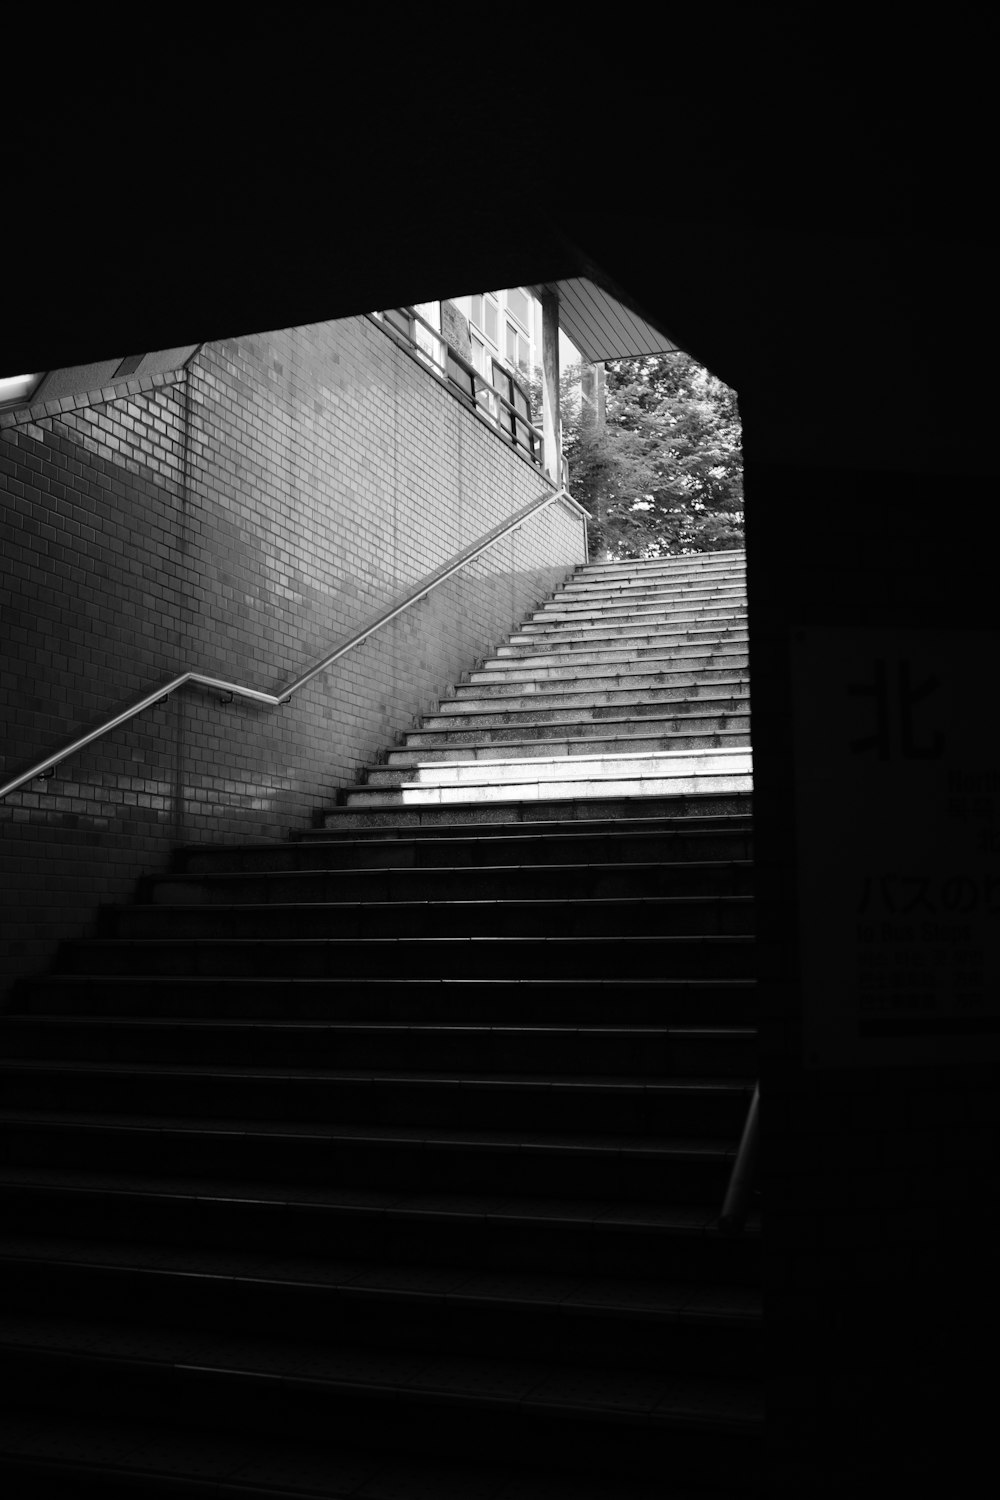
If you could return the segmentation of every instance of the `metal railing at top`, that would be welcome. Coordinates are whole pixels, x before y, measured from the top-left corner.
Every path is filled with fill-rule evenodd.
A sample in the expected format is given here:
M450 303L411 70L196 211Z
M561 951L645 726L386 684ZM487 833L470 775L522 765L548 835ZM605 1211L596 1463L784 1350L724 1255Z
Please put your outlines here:
M168 699L170 695L190 682L222 693L224 702L238 696L271 707L281 706L317 675L428 594L498 541L549 505L561 500L580 514L586 526L587 512L561 487L538 498L452 557L400 601L377 615L278 693L272 694L190 670L161 685L91 731L68 742L57 751L0 787L0 800L34 780L49 778L60 763L149 708Z
M542 432L531 422L528 398L512 373L501 371L500 376L509 387L506 393L449 344L444 336L412 306L377 311L372 316L394 334L404 340L413 352L438 371L463 399L511 443L525 452L537 466L544 469L544 438ZM565 458L560 456L560 484L565 488L568 483L568 468Z

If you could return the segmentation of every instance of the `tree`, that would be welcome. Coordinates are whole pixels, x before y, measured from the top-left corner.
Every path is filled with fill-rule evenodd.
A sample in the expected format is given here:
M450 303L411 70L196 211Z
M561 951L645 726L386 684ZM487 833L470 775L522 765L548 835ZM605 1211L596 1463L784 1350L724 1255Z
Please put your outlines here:
M606 367L607 415L603 431L587 421L579 399L579 366L564 370L561 380L563 444L569 466L571 492L591 513L592 555L619 558L650 557L733 548L743 545L743 500L740 420L735 393L686 354L679 352L609 362ZM540 380L537 370L531 397L540 407Z

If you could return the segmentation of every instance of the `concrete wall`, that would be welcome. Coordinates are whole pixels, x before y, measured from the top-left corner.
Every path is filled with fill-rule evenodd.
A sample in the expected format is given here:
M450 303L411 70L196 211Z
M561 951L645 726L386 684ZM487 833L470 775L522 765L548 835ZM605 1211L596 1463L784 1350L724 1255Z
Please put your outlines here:
M0 774L5 780L183 670L194 669L274 693L465 546L552 486L366 316L207 345L184 372L141 380L1 418L0 483L4 488L2 604L4 653L0 692L8 725ZM137 876L163 866L173 844L214 839L276 839L302 827L404 730L585 558L582 519L560 502L546 509L275 710L188 688L63 764L53 777L0 802L0 888L6 914L0 956L4 979L45 965L60 938L86 932L99 902L128 900Z

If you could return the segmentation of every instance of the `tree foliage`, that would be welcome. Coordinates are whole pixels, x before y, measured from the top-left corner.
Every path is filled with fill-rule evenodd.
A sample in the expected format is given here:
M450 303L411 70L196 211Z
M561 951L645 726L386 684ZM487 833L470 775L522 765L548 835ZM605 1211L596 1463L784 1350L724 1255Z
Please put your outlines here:
M591 551L593 557L638 558L728 549L743 546L743 503L741 429L735 393L686 354L679 352L609 362L606 367L606 424L597 428L582 409L579 392L580 366L565 370L561 380L563 443L569 466L571 492L591 512ZM537 374L531 391L540 408L540 381Z

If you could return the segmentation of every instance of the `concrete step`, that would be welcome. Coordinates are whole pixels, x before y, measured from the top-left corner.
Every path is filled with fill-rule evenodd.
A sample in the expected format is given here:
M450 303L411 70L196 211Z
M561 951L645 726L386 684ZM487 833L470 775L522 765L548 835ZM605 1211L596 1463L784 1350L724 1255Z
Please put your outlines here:
M748 857L752 838L752 798L731 799L708 796L660 808L619 798L606 812L583 803L579 809L555 804L549 819L539 817L539 807L512 801L509 818L485 818L480 828L470 828L464 814L452 822L435 817L425 827L405 819L358 832L338 821L344 811L341 807L319 815L312 829L295 831L289 838L244 845L180 845L172 852L170 869L177 873L223 870L288 870L323 867L328 852L331 865L399 863L480 862L494 864L517 858L526 863L541 860L571 861L576 857L561 850L590 850L589 858L615 857L599 851L615 849L623 839L630 850L638 851L654 838L658 849L682 849L670 859ZM708 846L703 840L711 840L711 856L692 852ZM333 818L333 830L323 827L325 817ZM455 855L446 853L453 843Z
M53 967L55 972L98 975L165 976L268 978L423 978L598 978L641 977L667 973L676 978L744 978L750 971L753 938L707 934L690 936L510 936L325 938L311 939L81 939L61 945Z
M644 645L659 651L668 651L685 640L708 640L737 633L747 635L747 615L733 615L728 618L715 617L704 621L685 621L676 628L671 625L663 630L638 630L631 634L602 634L596 630L579 630L575 627L530 633L511 638L489 656L490 662L503 655L519 655L553 651L620 651Z
M386 762L370 766L366 772L366 785L395 784L385 773L446 761L492 761L519 758L589 755L615 756L649 751L662 752L716 748L750 748L750 718L733 716L724 722L720 719L691 720L676 727L651 725L640 732L627 720L616 729L615 724L581 726L585 732L571 735L563 726L526 726L514 732L499 730L464 734L460 731L442 731L436 740L430 734L414 737L431 743L408 745L388 752Z
M483 713L496 714L543 711L605 711L615 716L630 716L634 706L649 708L669 705L669 712L684 712L683 705L689 703L696 708L704 701L716 700L720 694L749 696L749 668L699 667L694 670L650 674L644 685L634 686L626 676L615 676L606 687L593 688L591 684L579 689L573 680L550 679L534 687L490 682L482 690L469 684L459 686L456 698L445 700L441 711L444 715L461 717Z
M706 1287L702 1293L690 1286L650 1281L636 1300L614 1277L554 1278L548 1290L524 1271L452 1270L435 1287L426 1269L393 1263L301 1261L296 1265L264 1249L249 1253L240 1267L224 1249L175 1247L163 1254L135 1242L6 1234L0 1240L0 1306L45 1305L55 1314L77 1316L81 1307L108 1319L120 1309L138 1322L156 1315L179 1325L239 1332L247 1299L253 1297L255 1331L317 1342L511 1357L518 1355L543 1360L560 1344L566 1357L597 1359L606 1366L747 1373L759 1350L762 1322L759 1295L740 1286ZM637 1301L645 1316L635 1319Z
M522 778L517 784L518 793L525 800L636 798L663 798L704 795L708 791L746 794L752 790L752 776L748 773L744 775L709 772L683 777L678 774L645 776L640 773L610 777L595 773L590 779L567 772L562 780L547 778L534 783ZM401 786L354 790L348 793L348 807L355 811L409 807L450 807L466 804L477 806L509 800L515 781L504 783L471 784L467 782L433 785L405 783Z
M729 569L743 569L746 564L745 550L739 549L723 553L668 557L657 559L627 559L616 562L590 563L579 565L570 574L571 579L608 578L617 573L624 577L640 577L663 573L680 576L686 573L712 573Z
M626 1494L636 1481L651 1483L669 1450L673 1476L683 1482L727 1483L754 1470L762 1458L763 1412L756 1381L694 1376L679 1381L668 1373L628 1371L612 1382L613 1402L601 1366L553 1364L542 1375L533 1363L440 1355L432 1360L404 1351L316 1349L306 1362L293 1340L191 1332L160 1324L100 1325L93 1321L15 1320L10 1316L0 1343L0 1388L4 1399L52 1412L139 1422L168 1411L178 1427L223 1429L240 1440L267 1431L278 1442L355 1442L374 1455L445 1455L453 1462L482 1463L484 1454L520 1458L529 1472L585 1472L624 1483ZM388 1493L376 1480L371 1494Z
M418 809L411 818L404 808L396 819L380 817L364 828L356 827L343 806L337 805L315 815L313 829L291 831L289 844L334 840L379 842L388 839L492 838L525 837L546 834L610 833L667 830L682 833L690 829L722 829L752 832L752 794L738 795L711 792L677 801L646 802L624 797L607 799L606 805L596 807L587 800L575 806L556 800L550 806L512 796L507 803L483 815L474 829L465 810L455 808L455 816L432 814L425 817ZM277 839L267 847L278 850L284 843Z
M435 806L402 805L397 799L387 805L363 807L337 806L319 815L321 830L312 835L320 838L380 833L395 837L400 833L415 834L422 831L436 835L444 828L468 830L474 826L481 835L491 824L502 828L562 821L573 823L607 818L630 819L659 816L680 820L687 816L702 818L710 806L718 814L745 815L752 806L752 788L738 791L702 787L688 795L644 798L641 794L597 795L577 799L519 794L515 788L510 796L493 799L487 804L464 806L458 803ZM311 833L303 832L299 837L307 839Z
M545 670L546 665L567 669L588 664L585 659L590 656L595 664L606 662L616 666L654 659L667 666L697 656L737 650L748 651L748 632L743 622L706 631L683 632L671 637L650 639L645 631L635 636L622 635L564 638L540 635L517 643L520 649L483 659L477 670L493 674L521 670ZM525 664L540 660L541 664L537 669ZM470 681L474 674L464 674L460 681Z
M709 552L673 553L653 558L629 558L607 561L595 561L579 565L575 570L575 574L599 574L614 571L647 571L659 569L675 569L729 565L738 565L746 560L745 546Z
M553 667L585 667L609 664L615 666L655 663L664 666L674 665L683 648L695 647L710 650L726 645L737 645L746 649L748 634L743 626L705 631L691 631L675 637L652 642L635 643L613 638L601 645L590 642L558 643L538 642L508 650L485 661L481 669L494 673L512 670L538 671Z
M691 718L742 716L750 719L749 682L734 682L726 695L680 696L684 689L672 689L678 696L616 706L615 702L580 705L568 708L539 706L544 695L534 694L523 708L492 703L482 708L466 708L460 712L444 711L422 716L419 728L406 732L405 744L415 744L414 736L433 735L446 731L477 733L495 729L507 729L516 732L522 725L550 725L555 728L575 727L586 733L583 726L629 722L640 732L647 723L682 724Z
M521 628L564 615L569 619L617 615L661 610L673 616L697 616L713 610L724 612L747 608L747 592L742 582L734 581L723 586L692 587L684 590L672 588L631 588L598 593L589 590L574 594L563 591L536 605L531 614L526 617Z
M148 881L139 909L241 904L313 904L348 901L536 900L554 897L577 900L653 896L750 895L751 860L662 861L606 859L597 863L481 864L441 863L435 866L385 865L379 868L303 869L283 871L242 871L160 876ZM506 851L493 849L494 857L501 858Z
M703 586L714 581L723 582L734 577L741 581L745 579L745 562L733 561L727 564L719 564L709 568L676 569L668 571L654 569L615 574L587 566L568 575L559 590L588 588L612 590L623 587L670 587Z
M351 1493L391 1494L394 1500L467 1500L478 1491L479 1468L433 1456L393 1456L379 1449L367 1452L348 1441L329 1443L300 1436L282 1443L269 1435L177 1431L161 1413L159 1421L132 1421L106 1413L83 1422L71 1412L16 1411L0 1419L0 1464L11 1494L39 1500L88 1500L91 1495L143 1494L144 1500L187 1497L191 1500L278 1500L346 1500ZM509 1452L503 1462L490 1460L490 1500L610 1500L615 1481L580 1473L547 1474L539 1491L532 1462L518 1466ZM631 1479L628 1500L664 1500L661 1484ZM706 1500L705 1492L671 1484L669 1500ZM206 1481L206 1474L226 1477Z
M734 616L729 620L719 621L704 629L687 622L675 630L667 621L649 619L623 629L606 617L593 617L593 623L563 622L545 629L526 626L517 638L504 643L544 655L553 645L574 651L612 648L623 645L642 644L672 650L686 641L695 641L723 637L736 631L746 634L748 629L746 616ZM493 661L496 655L492 653L486 660Z
M749 750L751 745L749 727L735 726L727 730L693 728L639 735L609 733L557 738L546 736L491 740L474 738L471 742L454 742L447 736L436 746L388 752L387 763L374 763L365 768L363 785L371 787L404 785L417 778L412 773L441 764L471 764L490 765L515 759L533 762L555 758L569 762L581 756L614 758L639 753L698 753L705 750Z
M499 782L472 783L459 781L434 785L404 782L403 786L353 790L347 794L349 809L357 811L411 807L448 807L462 804L479 805L510 800L514 786L523 800L595 799L698 796L710 792L749 793L752 789L752 775L708 771L684 777L674 770L669 774L619 774L615 778L596 771L590 779L572 771L569 759L562 763L566 770L561 780L550 776L530 782L526 777Z
M369 834L346 831L340 836L321 827L301 832L296 839L245 845L193 845L175 849L169 879L233 873L263 874L407 867L431 869L442 866L527 868L538 864L579 865L627 861L673 863L746 860L752 855L752 825L749 815L630 816L625 812L618 818L524 823L487 822L479 829L469 829L468 824L379 828ZM148 877L140 883L138 900L150 902L163 877Z
M491 659L542 652L559 653L593 650L614 650L627 651L636 649L667 650L677 641L699 638L706 634L717 635L747 628L745 613L734 613L730 615L714 615L682 622L675 628L662 632L642 631L632 635L589 633L573 631L556 631L511 637L508 642L498 647Z
M634 559L630 558L587 563L579 566L578 572L601 572L614 569L625 570L642 570L654 568L715 565L723 561L731 561L745 558L745 545L739 547L698 552L672 553L653 558Z
M482 826L494 818L497 823L547 821L561 817L573 821L589 812L595 817L612 817L623 805L683 817L685 808L700 811L710 795L722 811L742 812L753 794L753 786L730 787L707 784L704 776L690 793L678 792L675 787L660 793L643 792L640 776L609 791L596 782L573 802L573 794L568 786L549 795L545 786L526 790L513 787L504 795L491 796L487 802L457 798L452 801L424 802L390 793L373 792L359 804L344 803L321 814L322 829L326 832L367 832L385 828L426 829L432 831L442 825Z
M492 669L482 669L468 674L468 682L461 685L479 689L527 682L572 681L611 685L625 678L643 685L643 678L665 678L669 672L686 673L713 667L717 670L749 667L747 643L739 641L728 643L723 639L718 644L706 645L679 646L669 657L670 666L650 666L643 660L630 664L622 663L588 666L570 663L530 669L506 661Z
M549 641L578 647L593 642L605 641L617 638L632 642L677 632L673 627L682 632L690 624L697 624L699 616L685 613L666 625L662 620L636 625L596 621L592 623L557 622L550 625L528 624L521 626L504 644L527 645L547 650ZM705 612L705 618L723 619L723 623L736 623L747 618L743 610L727 612L714 610Z
M574 576L556 591L555 597L579 599L590 597L612 599L640 592L658 592L665 593L680 592L693 587L704 587L710 584L724 586L735 584L745 585L746 579L745 567L733 567L708 573L681 575L668 578L648 578L643 576L608 580L593 579L579 575Z
M4 1058L64 1062L282 1066L299 1066L305 1057L313 1068L384 1068L435 1071L457 1069L485 1076L506 1072L527 1075L608 1073L618 1076L751 1078L756 1075L756 1030L751 1027L682 1027L614 1024L571 1025L404 1022L261 1021L252 1018L230 1021L207 1018L128 1017L6 1014L0 1020Z
M747 631L741 624L729 628L687 632L674 637L603 637L564 641L549 637L522 642L515 646L502 648L475 669L493 672L509 670L531 670L553 666L631 665L651 662L668 669L676 662L679 647L698 646L710 651L724 644L736 644L747 650Z
M612 756L599 753L583 753L571 756L545 755L534 757L491 758L487 763L460 760L429 762L399 769L410 774L405 784L430 787L457 784L496 786L502 782L563 780L574 776L586 781L600 776L610 780L633 775L650 778L693 777L700 775L750 775L752 765L750 748L696 751L624 752ZM394 774L388 767L370 773L392 778Z
M546 616L552 613L566 613L569 617L605 614L614 611L632 612L663 609L674 615L697 616L715 608L723 612L747 608L747 593L741 583L723 589L714 588L683 591L672 589L624 589L601 595L590 591L573 594L561 592L536 607L534 614Z
M530 754L509 759L501 754L468 760L425 760L417 765L373 768L364 787L353 787L345 794L350 808L377 805L503 801L516 786L518 796L663 795L704 792L743 792L754 788L750 746L594 754L583 748L579 754Z
M197 1064L68 1062L6 1059L0 1062L5 1108L62 1113L99 1108L104 1115L145 1113L174 1118L234 1119L249 1118L280 1123L320 1122L385 1127L422 1125L463 1130L504 1130L516 1119L518 1130L605 1133L611 1136L655 1135L729 1143L740 1136L752 1093L752 1084L737 1079L671 1080L645 1075L623 1078L600 1075L468 1074L457 1070L422 1073L411 1070L285 1068Z
M446 700L445 712L456 713L478 709L491 710L500 703L505 707L525 709L535 706L590 707L678 702L678 692L685 693L700 683L707 694L712 695L737 683L749 684L749 665L727 660L707 666L690 659L675 671L666 671L605 674L594 677L571 676L566 678L529 679L525 682L509 681L491 676L484 682L460 684L453 699Z
M589 1219L601 1222L616 1205L626 1205L626 1222L647 1220L652 1209L666 1223L685 1209L701 1230L716 1222L736 1147L717 1138L667 1139L653 1136L510 1129L500 1130L410 1125L343 1125L331 1122L165 1115L4 1108L0 1113L0 1140L5 1152L0 1184L4 1223L28 1232L44 1232L43 1214L53 1201L66 1212L67 1182L54 1182L48 1193L29 1188L45 1170L95 1175L135 1173L139 1179L129 1192L116 1182L81 1202L89 1232L125 1238L159 1239L190 1244L192 1219L175 1200L183 1178L190 1179L200 1243L253 1247L274 1245L284 1228L288 1253L329 1253L391 1260L405 1243L408 1256L420 1261L420 1225L413 1221L412 1244L406 1222L420 1206L417 1194L516 1195L527 1218L531 1199L537 1217L558 1219L561 1200L590 1202ZM454 1209L472 1221L449 1250L440 1243L442 1227L454 1228L454 1212L444 1224L426 1223L428 1247L439 1264L461 1264L470 1258L469 1232L485 1251L492 1226L481 1223L484 1208L464 1202ZM647 1226L642 1275L678 1275L683 1265L656 1267ZM541 1235L529 1262L538 1270L561 1269ZM355 1230L345 1222L349 1205L377 1210L357 1217ZM734 1252L728 1279L739 1280L741 1255ZM283 1193L285 1211L278 1216L273 1187ZM572 1253L576 1236L563 1235L564 1254ZM619 1262L607 1265L609 1274L629 1273ZM243 1183L258 1184L256 1192L233 1190ZM609 1235L607 1262L618 1260ZM158 1193L156 1178L169 1178ZM588 1268L583 1244L580 1268Z
M504 861L516 849L532 860L563 859L562 849L616 849L621 839L634 851L646 847L645 839L669 839L670 858L749 857L752 841L752 795L706 794L677 801L663 799L662 804L625 798L611 799L602 808L583 801L576 807L559 801L546 806L513 798L491 811L473 828L465 811L456 809L454 818L416 811L412 819L402 809L397 820L381 818L369 828L356 829L342 806L321 813L313 829L299 831L286 842L249 847L246 856L254 867L259 852L283 860L290 856L292 864L276 864L274 868L298 868L300 860L323 858L323 853L346 845L352 853L364 849L376 865L397 842L413 848L412 860L435 862L438 856L424 850L444 850L453 843L459 851L481 845L485 862ZM217 868L199 861L223 858L227 869L233 856L242 862L240 851L234 847L213 849L203 846L175 852L181 869ZM711 838L711 856L696 852L704 849Z
M698 577L692 576L674 580L660 579L642 579L610 581L570 580L552 596L555 601L566 599L576 602L591 599L611 602L644 594L654 594L663 597L682 597L691 590L712 587L723 589L735 586L745 588L745 570L739 569Z
M559 590L535 611L547 613L564 609L570 613L676 605L694 607L717 599L725 602L746 601L745 579L732 578L726 580L710 581L701 580L684 584L633 585L625 588L583 589L575 592L568 588Z
M492 936L540 936L556 931L562 936L672 934L742 934L753 930L752 900L749 895L711 895L569 898L552 896L529 899L486 897L475 898L295 903L106 906L100 910L97 929L100 938L185 940L254 938L291 940Z
M643 977L495 978L336 977L332 979L244 976L93 975L51 973L20 981L13 997L18 1016L140 1019L144 1024L154 1015L161 1024L224 1022L236 1026L273 1024L397 1024L405 1028L431 1023L456 1027L548 1026L578 1028L607 1025L609 1015L620 1025L681 1027L718 1033L725 1028L753 1029L756 1012L755 982L745 974L720 979Z
M415 763L426 750L445 755L449 748L474 750L506 744L601 742L613 742L627 751L629 740L641 741L631 748L642 749L649 740L674 734L682 734L692 737L739 733L748 736L750 731L749 704L743 703L743 713L722 710L706 713L665 713L594 718L594 710L585 718L562 715L563 722L533 722L523 715L516 724L486 726L480 720L444 727L434 724L406 733L404 747L386 752L389 766Z
M706 751L749 751L751 747L749 731L734 730L730 732L683 732L637 736L583 737L559 740L548 738L516 740L477 744L453 744L447 740L435 748L390 752L389 764L376 763L365 768L363 786L371 788L409 785L426 780L422 773L444 765L484 768L483 781L490 781L490 768L501 767L500 780L510 780L506 768L513 760L542 768L543 777L550 773L544 762L559 761L559 780L565 770L581 758L619 761L623 756L675 754L696 755ZM615 771L601 767L600 772L609 776L620 774L621 768ZM529 772L526 779L538 779ZM599 774L595 768L587 776Z
M509 635L508 641L519 641L542 632L557 638L570 637L578 633L585 638L604 625L610 634L612 628L625 624L633 635L646 630L662 634L677 634L693 628L706 628L715 622L747 624L748 607L745 594L728 600L715 595L700 603L683 603L672 598L662 599L653 598L624 602L618 607L598 605L571 609L545 609L523 620Z
M537 622L532 616L539 616L542 624L550 614L565 613L569 619L593 615L598 617L610 611L627 614L661 609L674 616L697 616L716 609L725 612L748 607L746 591L739 583L722 589L709 587L680 592L674 590L646 589L617 592L608 599L588 592L577 596L569 596L559 593L538 604L518 628L526 628Z
M737 604L745 601L745 592L735 586L732 590L706 589L692 592L682 600L673 596L667 599L653 597L622 601L622 604L582 602L577 606L571 604L561 605L557 599L529 615L521 629L527 630L533 625L548 625L558 622L593 623L603 621L612 624L658 619L669 620L672 616L683 613L693 604L700 602L709 606L730 603Z
M614 585L580 587L569 584L544 600L535 602L532 613L546 613L550 611L564 609L571 613L620 609L641 609L660 606L696 612L711 606L716 600L725 608L748 602L745 577L733 576L718 581L696 580L688 583L676 584L661 581Z
M735 617L731 620L715 621L709 628L684 627L676 631L648 631L644 629L631 633L613 630L608 633L600 631L538 632L507 643L482 661L482 666L492 668L515 665L522 659L540 657L558 661L572 662L590 654L602 659L604 653L615 653L628 659L644 656L660 656L669 659L682 647L696 645L712 646L733 639L746 642L748 631L745 617Z
M732 549L728 551L656 559L628 560L603 563L591 563L583 566L571 576L575 579L586 578L601 579L664 576L678 576L691 572L700 572L710 574L717 569L731 567L745 567L746 554L744 549Z
M715 608L723 612L747 607L747 595L742 585L737 583L720 590L709 587L680 592L672 589L623 589L604 595L588 591L577 594L557 593L536 605L531 613L543 615L562 608L571 616L590 613L600 614L609 609L634 610L663 607L674 614L697 616ZM531 622L530 617L524 620L522 628Z

